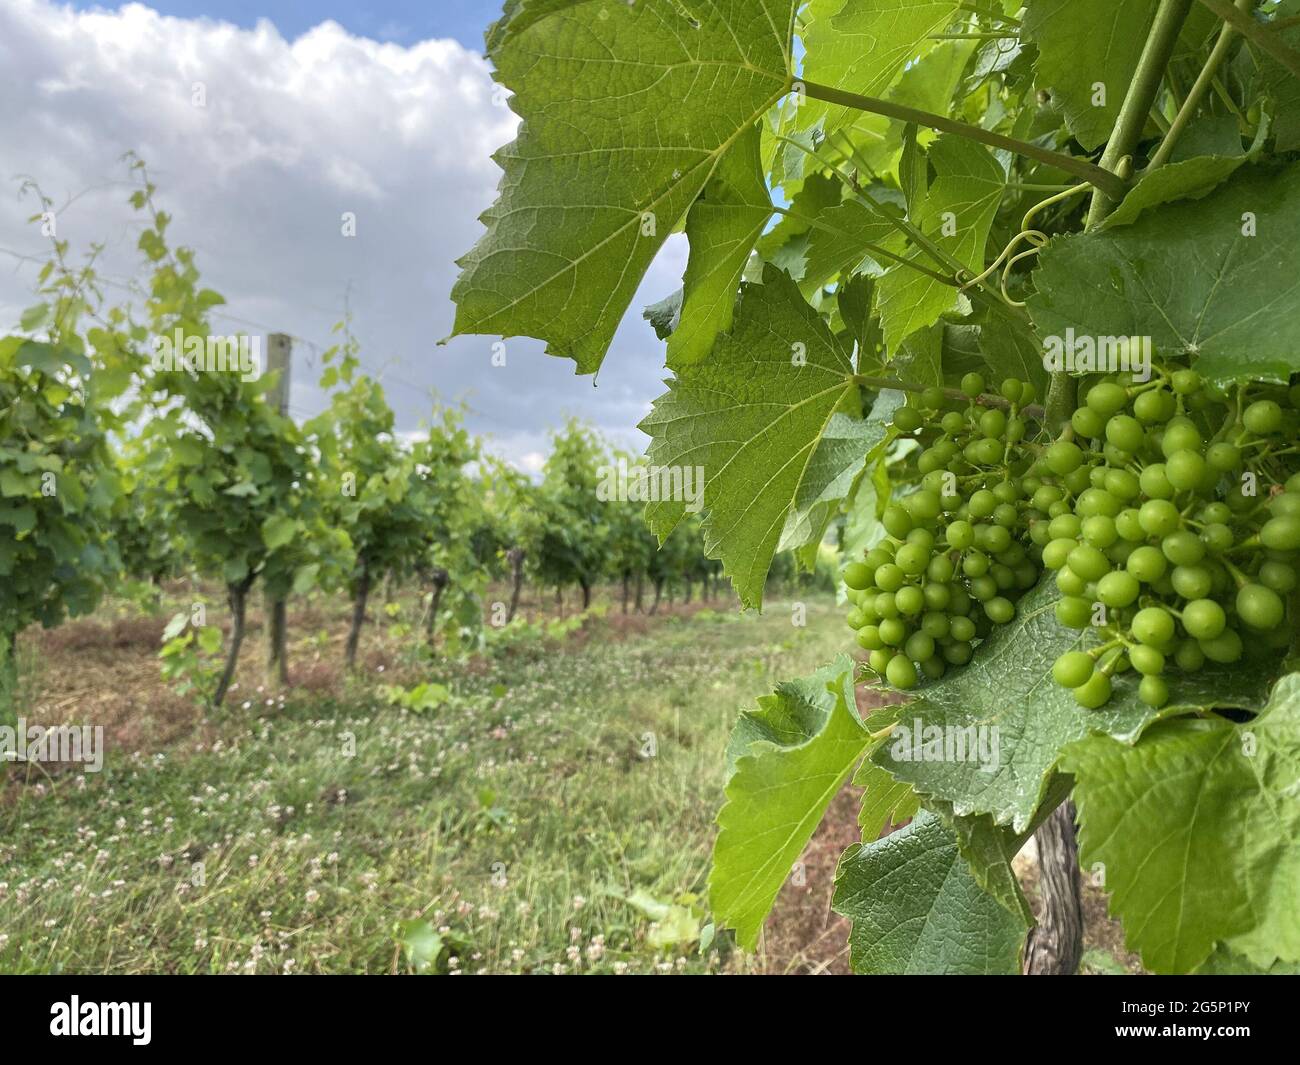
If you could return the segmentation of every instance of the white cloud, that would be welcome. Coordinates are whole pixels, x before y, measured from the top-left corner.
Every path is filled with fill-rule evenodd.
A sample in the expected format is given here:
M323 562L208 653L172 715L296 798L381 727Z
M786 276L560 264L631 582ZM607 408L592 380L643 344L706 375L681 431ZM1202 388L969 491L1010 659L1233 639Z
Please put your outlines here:
M402 429L413 429L427 413L431 388L443 399L468 401L474 430L491 433L502 451L522 465L567 413L586 417L623 445L640 447L633 427L661 389L663 348L633 308L596 383L573 375L571 362L545 357L537 343L512 339L506 368L491 366L491 338L459 338L442 349L434 345L451 330L454 258L468 250L482 232L476 216L492 201L500 174L490 154L513 135L516 118L496 102L485 60L453 40L429 40L408 47L354 36L332 21L288 42L265 20L250 30L211 20L167 18L137 3L113 12L78 12L40 0L5 0L0 19L0 181L31 174L59 204L79 193L58 222L76 249L104 240L103 273L123 280L136 274L138 222L124 202L130 191L121 155L132 148L148 162L163 207L174 215L171 237L196 249L204 283L227 295L229 318L216 324L231 331L253 323L294 334L319 346L297 345L292 398L295 413L310 414L320 407L318 351L349 297L367 369L382 376ZM36 208L1 190L0 247L39 257L46 253L41 237L25 220ZM12 271L0 255L0 328L9 327L30 299L37 266L22 262ZM684 256L681 237L673 238L646 280L644 303L661 297L679 284ZM357 237L341 236L343 212L356 213Z

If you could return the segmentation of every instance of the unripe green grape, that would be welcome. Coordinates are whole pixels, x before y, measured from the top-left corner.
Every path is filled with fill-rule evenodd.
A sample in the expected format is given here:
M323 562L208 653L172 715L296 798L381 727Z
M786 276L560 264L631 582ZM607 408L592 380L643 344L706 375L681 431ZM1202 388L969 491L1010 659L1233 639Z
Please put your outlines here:
M1201 451L1203 443L1200 432L1189 418L1180 417L1170 420L1161 439L1161 449L1166 458L1182 450Z
M1170 576L1174 591L1180 596L1189 600L1203 599L1210 594L1213 584L1210 572L1206 567L1197 565L1180 565L1175 568Z
M1244 650L1244 646L1240 636L1234 629L1227 628L1218 636L1212 639L1203 639L1198 642L1201 651L1208 660L1221 664L1231 664L1241 659Z
M860 647L867 650L876 650L884 647L884 642L880 634L878 626L871 625L861 628L858 632L857 641Z
M1074 697L1081 706L1090 709L1097 709L1109 701L1112 693L1112 685L1109 677L1104 673L1097 671L1082 685L1073 690Z
M995 523L1005 529L1015 528L1019 523L1019 513L1016 507L1009 503L1001 503L995 509L992 516Z
M1300 473L1296 473L1289 477L1285 484L1285 491L1289 493L1300 493ZM1293 390L1300 387L1298 384Z
M1133 543L1138 543L1146 539L1146 533L1140 524L1139 511L1135 508L1127 508L1115 517L1115 526L1118 534L1123 540Z
M930 520L937 518L940 512L940 501L937 493L922 489L906 497L903 501L903 505L913 519Z
M990 439L983 439L975 442L972 446L972 453L976 464L987 466L995 465L1003 461L1004 447L1001 441Z
M886 668L885 678L890 685L897 689L906 690L913 688L918 684L919 680L916 668L906 655L900 654L893 657Z
M1136 543L1121 539L1106 549L1106 555L1116 567L1125 567L1128 559L1138 547Z
M1185 672L1196 672L1204 666L1205 656L1196 639L1190 637L1181 641L1178 645L1174 658L1179 669Z
M974 528L970 523L964 520L955 520L948 525L946 532L947 541L950 547L960 551L964 551L973 545L975 539Z
M1210 446L1206 453L1206 462L1213 469L1222 473L1232 472L1241 468L1242 462L1242 454L1239 448L1229 442L1219 442Z
M875 599L873 605L874 611L879 619L897 619L900 614L896 601L896 597L893 593L882 592Z
M925 599L922 589L915 585L906 585L895 594L895 601L900 614L905 617L914 617L920 614L925 606Z
M1066 565L1071 552L1079 546L1078 542L1072 538L1058 538L1048 543L1043 552L1043 562L1046 568L1053 570L1060 570Z
M947 608L950 616L963 616L969 613L971 605L971 600L969 595L961 585L955 584L950 586L951 591L950 602Z
M843 575L844 581L848 588L855 590L861 590L871 586L874 570L863 562L854 562L846 566Z
M900 647L907 638L908 632L906 624L898 618L888 618L881 621L878 627L880 637L885 644L894 647Z
M999 504L1012 504L1023 498L1023 493L1013 480L1003 480L993 487L992 491Z
M1247 407L1242 417L1242 423L1249 432L1259 436L1266 436L1278 432L1282 426L1282 411L1278 404L1270 400L1260 400Z
M1014 573L1016 587L1022 590L1028 590L1037 584L1039 577L1038 567L1031 561L1027 559L1014 567Z
M1202 528L1200 536L1202 543L1210 550L1220 552L1229 550L1234 545L1234 536L1228 525L1219 523L1211 523Z
M1052 668L1053 679L1059 686L1070 689L1079 687L1086 683L1093 674L1096 666L1092 657L1081 651L1068 652L1057 659Z
M950 617L948 618L949 628L949 636L954 640L959 642L968 641L974 638L976 630L974 623L967 617L963 616Z
M1017 417L1012 417L1007 420L1006 426L1003 435L1004 439L1014 444L1023 441L1026 435L1028 427L1024 419Z
M910 434L921 428L924 423L924 418L920 411L912 407L905 406L897 409L893 417L893 425L900 433Z
M1043 454L1043 461L1051 471L1059 476L1065 476L1076 470L1081 466L1083 458L1082 452L1077 445L1070 441L1058 440L1049 446Z
M1005 414L1001 409L993 408L984 412L979 418L979 430L985 438L995 440L1003 437L1007 424L1007 419Z
M1181 526L1181 515L1175 505L1166 499L1151 499L1144 503L1139 510L1139 520L1143 528L1150 536L1165 537Z
M1087 544L1082 544L1071 551L1067 559L1067 564L1072 571L1086 581L1097 581L1111 570L1109 561L1101 551Z
M931 581L923 585L923 595L926 607L931 610L944 610L950 606L952 591L950 584Z
M1003 381L1000 387L1000 392L1005 400L1014 405L1020 403L1024 388L1024 383L1017 379L1010 378Z
M1142 643L1151 646L1163 646L1173 637L1175 629L1174 619L1167 611L1160 607L1145 607L1134 616L1130 627L1134 637Z
M1076 502L1075 511L1081 517L1089 517L1093 515L1103 515L1113 518L1117 516L1123 508L1120 500L1102 488L1092 487L1081 494Z
M971 372L965 375L962 379L960 385L961 390L964 394L973 399L979 396L984 392L985 386L984 378L979 373Z
M900 540L904 539L914 526L913 518L904 508L896 504L892 504L886 507L881 519L881 524L890 535Z
M1007 529L1000 525L984 526L977 526L976 532L978 545L984 550L996 554L1007 550L1012 542L1011 536Z
M1068 596L1058 601L1055 608L1055 614L1059 622L1064 626L1071 629L1080 630L1086 629L1091 626L1093 606L1086 598L1075 596Z
M933 411L939 410L943 407L945 398L943 390L935 385L924 389L920 394L919 401L922 408Z
M1136 419L1126 415L1116 415L1107 422L1105 433L1107 442L1115 447L1127 452L1137 452L1145 443L1145 432L1141 424Z
M1064 516L1073 516L1073 511L1071 505L1064 501L1060 501L1051 505L1048 509L1047 513L1049 518L1053 519Z
M1107 492L1123 502L1129 502L1138 498L1141 492L1140 481L1137 475L1125 469L1108 469L1105 473L1103 486Z
M1176 402L1173 395L1162 389L1156 389L1140 394L1134 401L1134 414L1141 421L1148 424L1166 422L1176 411Z
M1238 483L1233 485L1226 496L1225 502L1234 515L1244 514L1255 509L1260 501L1255 495L1248 495L1244 493L1242 484Z
M946 671L946 664L941 656L935 655L921 663L921 670L929 680L934 680L940 679Z
M970 594L977 600L983 603L995 597L999 589L996 580L991 576L987 574L970 579Z
M1261 584L1247 584L1239 589L1236 600L1237 613L1248 626L1258 630L1269 630L1280 624L1285 614L1284 604L1276 592Z
M973 648L970 642L956 642L943 647L942 656L948 663L957 666L967 665L973 654Z
M972 494L969 500L970 512L973 517L982 518L990 516L998 504L996 497L992 492L986 489L981 489Z
M1143 645L1139 645L1130 649L1129 656L1131 663L1136 671L1144 675L1157 675L1164 671L1166 664L1165 656L1157 649Z
M883 676L888 665L894 656L894 654L891 650L884 648L872 650L868 658L868 662L872 670L879 675Z
M961 433L966 429L966 419L962 413L955 411L950 411L945 413L940 421L940 426L943 431L951 436Z
M929 529L922 527L916 527L906 537L906 544L919 546L928 552L933 550L936 539L935 534Z
M1182 626L1189 636L1199 641L1212 640L1218 637L1226 628L1226 615L1222 607L1213 599L1203 598L1188 603L1182 610Z
M999 596L985 602L984 609L987 616L996 624L1008 624L1015 616L1015 607L1010 600Z
M1043 485L1032 493L1031 502L1033 507L1039 510L1046 511L1055 503L1060 502L1063 498L1063 492L1059 487L1052 485Z
M1081 466L1061 479L1068 491L1076 496L1091 486L1089 467Z
M867 619L865 614L859 609L850 610L846 617L846 622L852 629L859 629L867 624Z
M1205 546L1196 535L1186 529L1178 529L1163 538L1161 544L1162 552L1170 562L1177 566L1186 565L1193 565L1201 561L1205 555Z
M970 550L965 555L962 561L962 571L966 576L974 578L985 575L989 567L989 560L980 550Z
M1281 515L1269 519L1262 527L1259 534L1261 543L1267 548L1277 551L1291 551L1300 550L1300 517L1289 515Z
M1233 518L1233 513L1227 505L1221 502L1212 502L1203 507L1198 516L1199 520L1204 523L1230 523Z
M1109 382L1100 382L1089 390L1086 397L1086 406L1104 418L1109 418L1125 407L1128 401L1127 391L1119 385Z
M1170 696L1169 685L1163 677L1154 674L1145 676L1139 685L1138 692L1139 699L1146 704L1156 709L1163 707L1168 703Z
M918 544L908 543L900 547L895 557L896 564L906 575L913 576L923 573L928 565L931 557L929 550Z
M1103 435L1105 427L1105 419L1095 411L1087 407L1079 407L1071 416L1071 425L1076 435L1088 439L1097 439Z
M874 570L891 561L893 557L894 544L889 541L883 541L871 550L867 552L865 560Z
M906 574L897 564L889 563L876 570L875 580L878 587L887 592L896 592L904 584Z
M1030 405L1034 403L1038 397L1036 388L1030 381L1021 381L1021 394L1019 398L1019 403L1022 407Z
M1205 475L1206 467L1205 459L1196 451L1182 450L1170 455L1166 463L1166 477L1176 491L1192 491L1197 489Z
M935 643L932 637L918 631L909 636L904 646L904 652L912 661L924 661L933 655L935 651Z
M1090 583L1067 566L1058 571L1055 578L1055 582L1058 589L1064 596L1075 597L1085 597Z
M927 580L942 584L950 582L955 574L955 568L952 561L945 554L937 554L929 561L926 571Z
M1086 518L1081 525L1082 536L1086 543L1092 546L1103 550L1113 545L1119 538L1115 519L1103 514L1095 514Z
M1168 566L1167 560L1161 551L1154 547L1144 545L1135 549L1126 562L1126 568L1130 574L1143 583L1151 584L1160 579L1166 573Z
M1107 471L1106 465L1099 465L1089 468L1089 483L1091 488L1100 490L1104 488ZM1103 454L1108 462L1112 462L1110 455L1114 450L1107 444ZM1121 465L1129 460L1125 458L1116 463Z
M1098 582L1098 597L1107 607L1122 608L1129 606L1136 601L1140 593L1140 585L1136 578L1124 571L1116 571L1105 574Z
M1052 518L1048 527L1052 539L1076 539L1082 535L1082 521L1075 513L1069 513Z
M1270 504L1270 513L1275 517L1300 517L1300 493L1285 492L1273 498Z
M1153 463L1144 468L1139 479L1141 492L1151 499L1171 499L1175 493L1175 489L1167 476L1165 463Z
M1171 386L1177 394L1186 396L1197 392L1201 387L1201 381L1199 376L1194 370L1184 369L1173 373L1171 380Z
M1261 564L1258 576L1262 584L1276 592L1283 594L1291 593L1297 586L1297 573L1293 566L1284 562L1268 560Z
M921 620L921 631L934 640L940 640L949 636L951 631L951 622L946 614L931 611L925 614Z

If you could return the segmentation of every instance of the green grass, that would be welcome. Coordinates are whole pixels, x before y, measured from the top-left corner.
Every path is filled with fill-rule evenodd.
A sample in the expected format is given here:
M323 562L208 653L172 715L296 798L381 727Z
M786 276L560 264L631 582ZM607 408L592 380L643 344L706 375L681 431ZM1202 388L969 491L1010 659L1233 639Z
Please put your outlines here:
M789 607L774 603L763 617L707 612L692 620L652 618L648 633L617 639L603 623L558 651L534 647L453 675L429 674L452 689L448 703L422 714L389 706L377 693L378 676L333 697L261 694L246 709L240 696L185 743L151 756L109 753L103 773L9 780L0 810L0 972L406 972L415 965L469 972L697 972L741 969L751 964L720 939L702 952L694 940L708 920L703 904L714 815L721 800L724 746L736 713L778 682L820 666L848 643L839 611L828 600L809 604L806 627L793 627ZM422 932L409 958L396 930L403 921Z

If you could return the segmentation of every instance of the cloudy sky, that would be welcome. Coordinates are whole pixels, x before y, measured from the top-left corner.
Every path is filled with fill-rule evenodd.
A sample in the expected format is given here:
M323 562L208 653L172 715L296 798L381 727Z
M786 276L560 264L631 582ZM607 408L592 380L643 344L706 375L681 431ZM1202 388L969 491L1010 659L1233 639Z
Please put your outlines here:
M682 238L673 236L655 264L598 378L577 377L569 361L550 358L531 340L511 340L504 367L492 366L492 338L463 337L438 347L451 328L454 261L482 232L476 216L492 201L500 173L488 156L513 135L515 117L497 101L481 50L482 30L500 11L499 0L379 0L365 5L324 0L161 0L156 4L57 4L41 0L0 0L0 328L11 329L31 296L46 242L26 220L38 207L17 195L22 177L34 177L60 208L58 233L78 248L103 241L102 275L119 283L138 275L138 221L125 203L132 187L120 156L132 149L149 163L162 206L174 215L172 238L195 248L205 283L228 298L216 326L226 332L288 332L296 338L291 410L301 418L321 410L318 356L349 299L366 369L383 380L402 429L415 429L436 397L469 404L471 428L490 437L492 448L527 470L539 466L548 432L570 414L584 417L616 441L640 450L644 439L633 429L661 389L663 348L636 311L678 287L686 256ZM340 233L345 211L356 214L356 237ZM204 88L206 107L193 104L196 82Z

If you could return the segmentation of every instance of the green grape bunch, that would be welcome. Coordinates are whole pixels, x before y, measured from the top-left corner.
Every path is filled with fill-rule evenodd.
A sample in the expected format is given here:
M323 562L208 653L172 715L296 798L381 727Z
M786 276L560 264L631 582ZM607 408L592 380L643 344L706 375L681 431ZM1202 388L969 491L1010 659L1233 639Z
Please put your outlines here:
M1138 698L1156 709L1170 701L1169 675L1194 673L1210 663L1229 665L1246 658L1280 659L1294 643L1296 631L1295 593L1300 576L1300 474L1296 473L1300 419L1300 388L1253 383L1222 392L1209 388L1191 368L1168 368L1141 383L1109 377L1092 384L1061 437L1043 451L1037 469L1070 484L1068 495L1048 509L1049 518L1030 533L1062 595L1055 614L1064 626L1097 634L1095 645L1063 654L1052 667L1055 682L1072 690L1080 706L1097 709L1110 701L1115 675L1132 669L1141 676Z
M847 620L856 631L858 645L869 652L868 667L895 689L907 690L970 661L978 641L1016 616L1016 600L1040 580L1042 551L1032 543L1030 528L1047 517L1034 498L1044 479L1024 477L1044 448L1030 439L1041 431L1025 412L1037 399L1032 385L1012 378L1002 383L997 396L984 396L985 380L973 372L962 379L960 392L933 387L914 395L894 414L893 425L899 436L920 444L911 489L886 507L880 519L887 536L861 559L850 562L842 574L851 608Z

